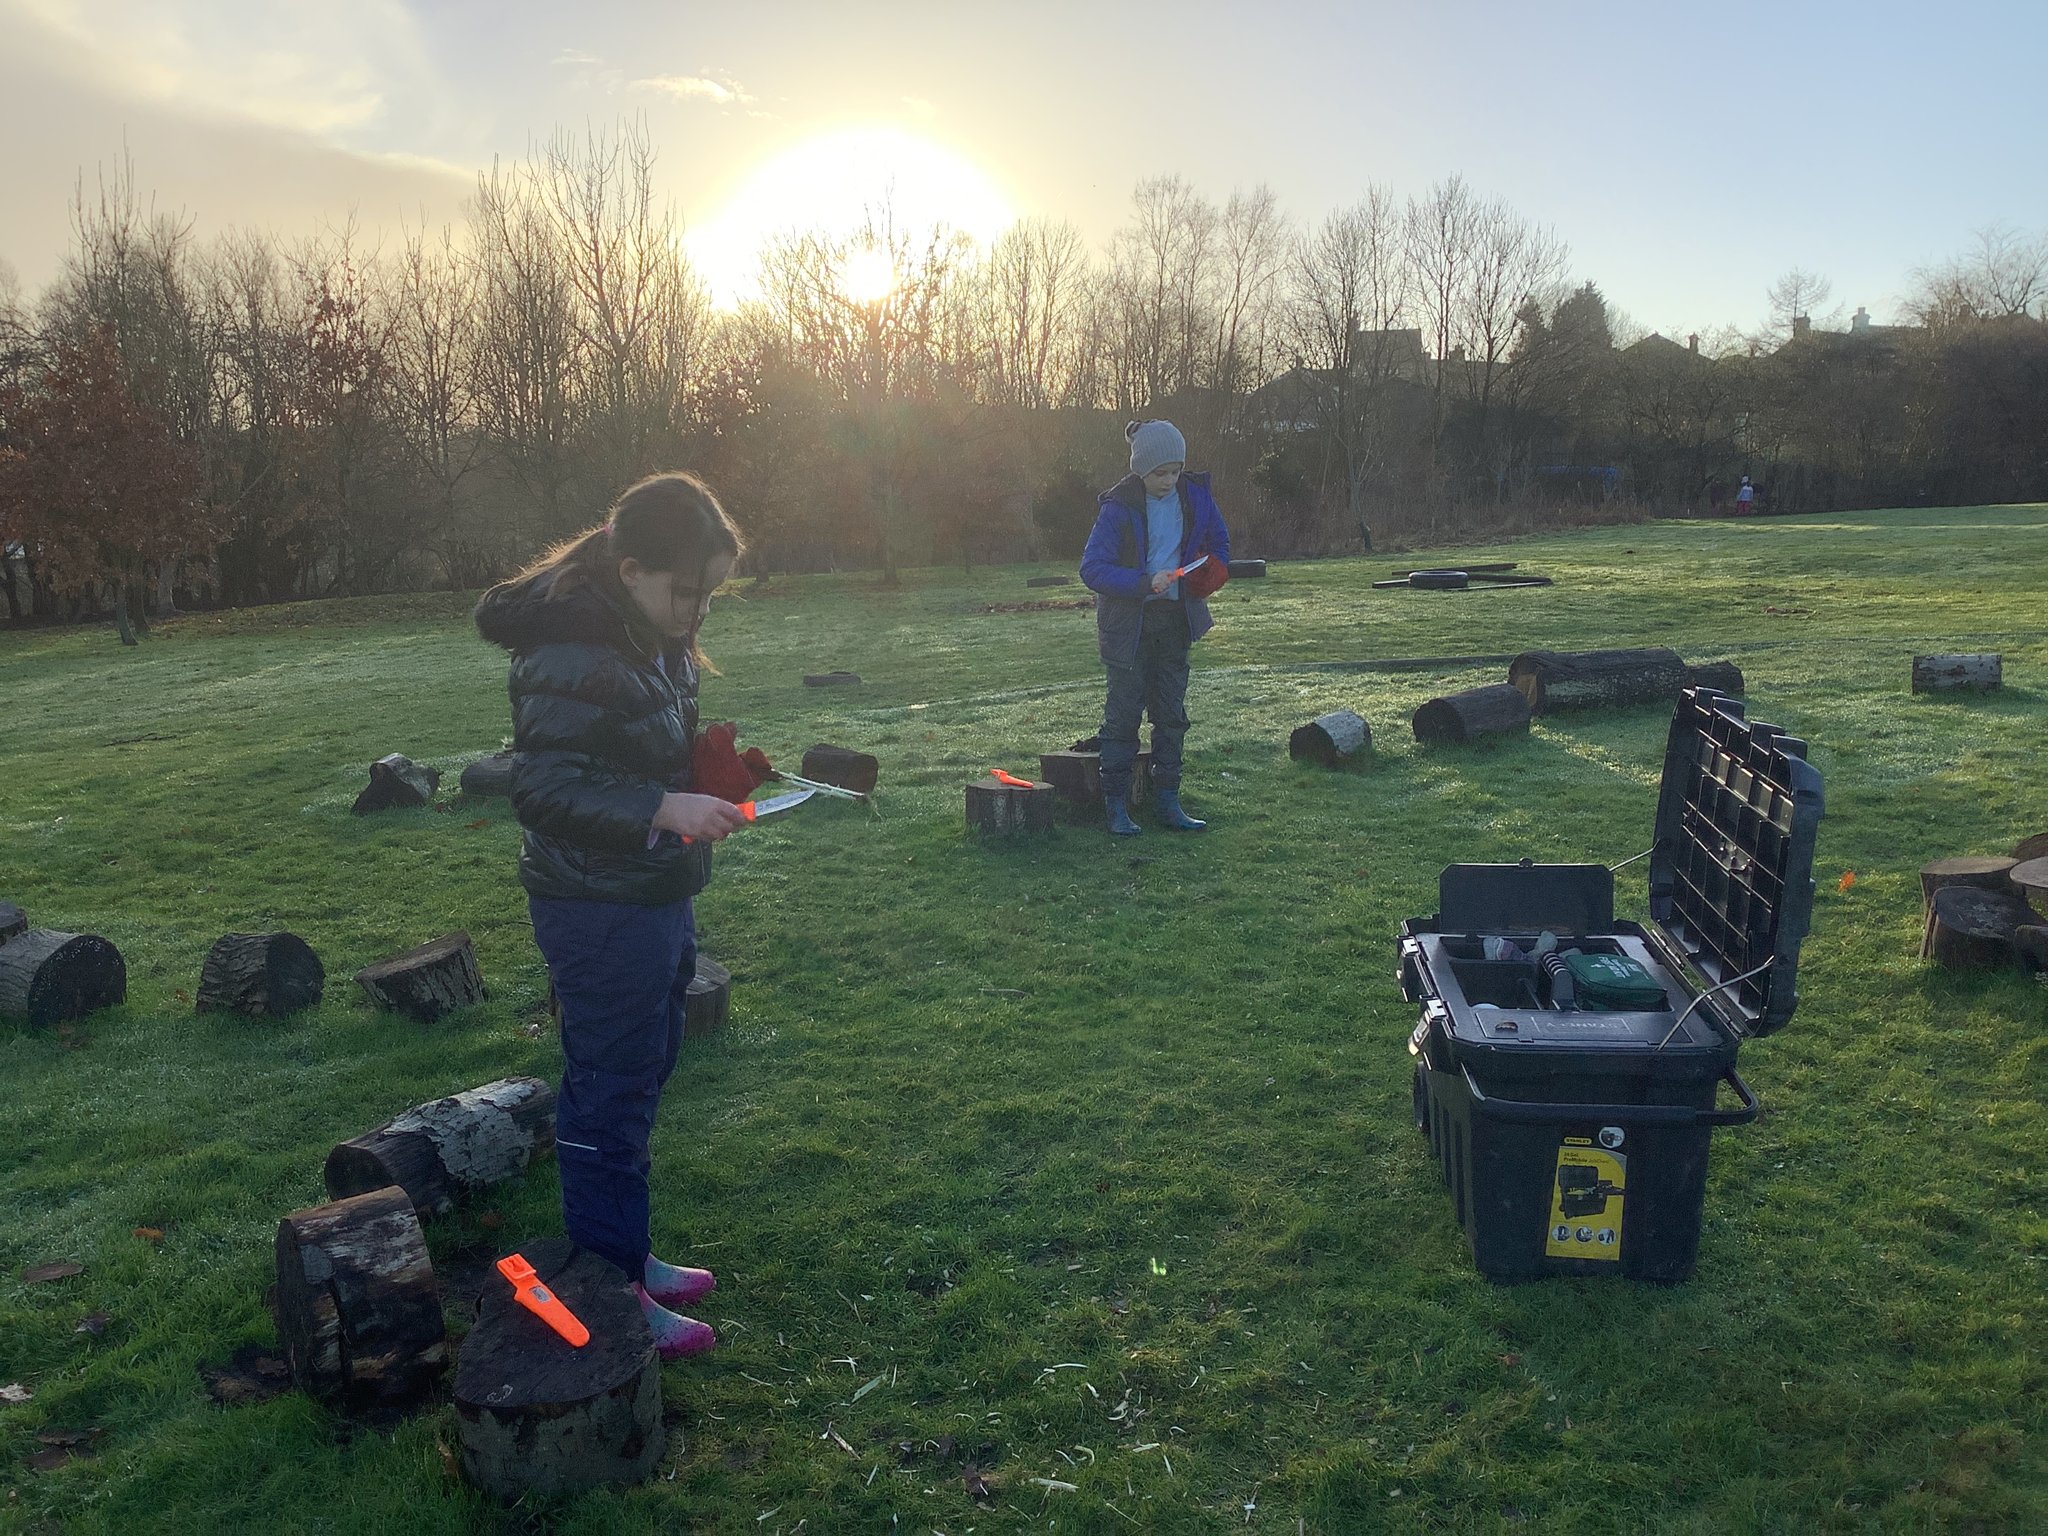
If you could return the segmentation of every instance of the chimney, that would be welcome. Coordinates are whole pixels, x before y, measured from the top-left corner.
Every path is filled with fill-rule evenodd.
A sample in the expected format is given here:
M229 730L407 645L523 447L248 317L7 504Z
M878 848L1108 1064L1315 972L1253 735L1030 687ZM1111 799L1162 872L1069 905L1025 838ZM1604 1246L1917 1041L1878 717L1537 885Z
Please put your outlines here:
M1852 333L1868 332L1870 326L1870 317L1865 307L1859 306L1852 318L1851 325Z
M1810 333L1811 325L1809 316L1801 314L1793 316L1792 323L1793 338L1797 339L1807 337Z
M1697 355L1698 351L1699 337L1697 333L1689 333L1687 343L1688 351Z

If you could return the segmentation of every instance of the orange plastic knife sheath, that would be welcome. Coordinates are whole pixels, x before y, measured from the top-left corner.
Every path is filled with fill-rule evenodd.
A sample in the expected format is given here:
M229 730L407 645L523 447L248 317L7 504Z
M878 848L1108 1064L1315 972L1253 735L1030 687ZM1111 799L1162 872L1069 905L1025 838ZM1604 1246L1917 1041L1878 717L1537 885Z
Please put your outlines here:
M497 1260L497 1268L513 1287L516 1301L537 1316L573 1347L582 1347L590 1338L589 1330L547 1287L539 1283L533 1266L519 1253Z
M991 768L990 773L998 782L1011 787L1016 787L1029 789L1034 787L1033 781L1013 775L1004 770Z

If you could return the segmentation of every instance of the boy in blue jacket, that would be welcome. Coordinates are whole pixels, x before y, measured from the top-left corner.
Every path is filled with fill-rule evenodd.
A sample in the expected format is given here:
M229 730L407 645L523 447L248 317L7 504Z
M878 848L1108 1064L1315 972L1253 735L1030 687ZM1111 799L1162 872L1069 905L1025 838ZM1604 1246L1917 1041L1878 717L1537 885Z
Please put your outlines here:
M1229 536L1204 473L1185 473L1185 437L1167 420L1129 423L1130 473L1098 497L1098 515L1083 554L1079 575L1097 597L1099 653L1107 671L1107 692L1100 741L1100 766L1109 832L1122 837L1140 833L1128 810L1141 716L1149 712L1152 725L1151 781L1158 821L1170 830L1201 831L1206 823L1187 814L1179 800L1187 719L1185 708L1190 646L1213 626L1205 599L1227 580Z

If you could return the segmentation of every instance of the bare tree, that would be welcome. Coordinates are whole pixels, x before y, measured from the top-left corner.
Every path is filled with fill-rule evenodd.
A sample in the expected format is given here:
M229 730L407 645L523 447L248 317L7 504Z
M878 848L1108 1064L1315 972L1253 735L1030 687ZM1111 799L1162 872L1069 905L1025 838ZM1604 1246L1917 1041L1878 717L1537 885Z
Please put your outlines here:
M1473 462L1491 476L1498 496L1506 463L1495 453L1493 411L1495 393L1527 310L1539 293L1555 284L1563 272L1567 249L1548 227L1532 224L1499 200L1490 200L1474 208L1462 289L1458 297L1456 332L1467 357L1466 388L1473 407Z
M1913 273L1916 288L1907 309L1919 325L1938 328L1985 320L2025 316L2038 311L2040 318L2048 319L2048 232L2028 236L2003 223L1976 230L1974 247L1965 254Z
M1832 285L1828 278L1794 267L1782 275L1768 290L1770 334L1781 341L1796 333L1799 322L1810 320L1831 295Z
M976 322L971 351L980 397L989 403L1038 410L1078 403L1084 366L1083 341L1091 266L1086 246L1073 225L1045 220L1025 220L1012 227L996 240L975 278Z
M1114 406L1131 413L1201 383L1212 327L1208 303L1218 239L1218 217L1214 208L1178 176L1143 180L1133 194L1133 219L1112 240L1107 294L1109 323L1114 327L1112 355Z
M388 289L386 400L407 462L429 505L424 534L434 548L453 587L479 586L496 574L503 561L494 541L482 542L462 532L457 515L459 489L477 468L482 444L477 428L476 396L479 324L476 269L446 228L431 238L424 230L408 232L391 274Z
M1409 200L1404 219L1404 250L1415 311L1432 358L1433 425L1431 435L1431 464L1433 470L1443 429L1446 390L1466 287L1479 211L1477 200L1459 175L1437 183L1423 200Z

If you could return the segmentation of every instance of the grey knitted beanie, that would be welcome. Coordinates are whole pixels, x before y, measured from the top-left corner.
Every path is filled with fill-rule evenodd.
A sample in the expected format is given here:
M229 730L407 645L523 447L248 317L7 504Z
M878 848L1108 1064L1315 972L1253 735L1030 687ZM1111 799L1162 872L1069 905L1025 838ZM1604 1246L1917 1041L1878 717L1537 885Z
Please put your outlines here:
M1130 423L1126 429L1130 444L1130 468L1132 473L1143 476L1165 464L1178 462L1184 464L1186 459L1186 444L1182 433L1168 421L1156 419Z

